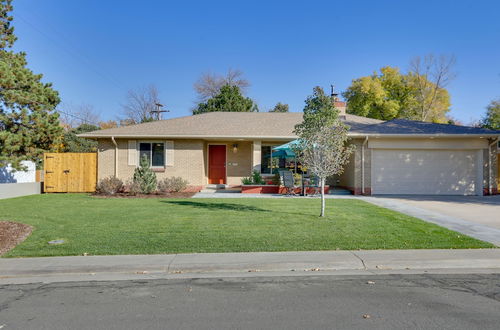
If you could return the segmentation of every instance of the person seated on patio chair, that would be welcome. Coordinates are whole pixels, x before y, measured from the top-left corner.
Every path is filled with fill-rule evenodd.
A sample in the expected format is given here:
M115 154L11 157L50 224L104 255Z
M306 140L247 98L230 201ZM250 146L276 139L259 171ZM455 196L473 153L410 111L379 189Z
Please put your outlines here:
M280 173L284 187L285 187L285 194L288 196L292 196L297 195L295 192L295 188L298 186L295 186L295 182L293 174L291 171L280 171Z

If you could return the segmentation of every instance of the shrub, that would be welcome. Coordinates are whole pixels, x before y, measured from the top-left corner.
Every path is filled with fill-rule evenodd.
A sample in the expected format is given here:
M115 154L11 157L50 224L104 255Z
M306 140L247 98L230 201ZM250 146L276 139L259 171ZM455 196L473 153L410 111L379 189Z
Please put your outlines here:
M111 177L104 178L100 180L96 188L97 192L108 195L113 195L117 193L123 188L123 184L122 180L119 179L114 176L109 176Z
M255 184L259 185L263 185L265 183L260 173L260 172L255 170L252 174L252 182Z
M241 180L242 184L245 185L251 185L253 182L251 177L243 177Z
M135 181L131 180L126 184L125 191L131 196L135 196L142 192L140 184L137 182L133 182Z
M144 154L140 161L140 167L136 168L134 172L133 179L134 182L139 184L142 193L146 194L150 194L156 190L157 186L157 179L155 173L150 169L149 164L147 157Z
M171 178L166 178L158 183L158 189L162 192L178 192L182 191L186 189L189 182L180 177L169 177Z

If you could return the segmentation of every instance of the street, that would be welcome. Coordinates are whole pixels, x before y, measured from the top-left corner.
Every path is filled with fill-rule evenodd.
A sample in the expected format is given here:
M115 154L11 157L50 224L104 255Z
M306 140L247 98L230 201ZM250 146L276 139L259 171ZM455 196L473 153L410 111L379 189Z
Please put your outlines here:
M0 329L199 329L429 329L497 329L500 321L500 275L481 274L471 275L423 275L326 276L262 277L198 279L150 280L8 285L0 286Z

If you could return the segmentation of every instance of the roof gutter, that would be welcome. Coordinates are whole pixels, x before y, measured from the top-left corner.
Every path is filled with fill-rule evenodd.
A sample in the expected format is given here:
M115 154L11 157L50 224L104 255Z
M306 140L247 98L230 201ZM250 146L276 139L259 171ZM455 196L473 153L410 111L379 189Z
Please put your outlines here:
M498 138L500 135L500 133L496 134L480 134L476 133L448 134L441 133L431 134L383 134L375 133L377 134L356 133L352 133L347 135L350 137L364 137L368 136L378 138L407 137L411 138L412 137L416 138L431 137L459 138L467 137L490 138Z
M169 134L161 135L144 134L130 135L103 135L81 134L77 134L78 137L94 139L105 138L128 138L132 139L143 138L159 138L163 139L167 138L188 139L215 139L219 140L223 139L232 140L236 139L255 140L281 140L286 141L293 140L299 138L296 136L228 136L206 135L167 135Z
M255 139L264 140L268 139L273 140L290 140L297 139L297 136L235 136L201 135L171 135L167 134L163 135L159 134L139 134L135 135L133 134L115 135L117 134L109 135L96 135L83 133L77 135L78 137L94 139L105 138L129 138L133 139L142 138L162 138L197 139L246 139L250 140ZM500 133L496 134L480 134L476 133L466 134L445 134L441 133L433 134L382 134L376 133L372 134L368 133L348 133L348 136L352 138L358 137L363 138L367 136L378 138L398 138L403 137L412 138L434 137L457 138L472 137L495 138L500 137Z
M115 147L114 160L115 165L114 174L115 178L119 177L118 176L118 147L116 142L114 136L111 136L112 143L113 143Z

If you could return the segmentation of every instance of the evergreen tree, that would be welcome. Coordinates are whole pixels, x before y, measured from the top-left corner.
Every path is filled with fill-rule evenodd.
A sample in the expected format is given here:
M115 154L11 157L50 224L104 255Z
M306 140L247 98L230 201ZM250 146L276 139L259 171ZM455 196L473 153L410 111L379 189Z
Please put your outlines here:
M157 187L157 179L155 174L149 166L149 161L147 157L143 155L140 160L140 167L136 168L134 172L133 179L134 182L140 185L141 192L145 194L149 194L155 191Z
M101 128L98 126L87 124L83 124L64 133L63 152L77 152L75 153L96 152L97 150L97 141L89 139L79 137L76 135L83 133L94 131Z
M308 97L305 102L306 104L303 110L303 122L295 126L294 133L302 138L306 138L310 135L314 135L324 127L333 126L338 118L339 111L335 107L331 96L326 95L323 89L317 86L313 90L313 95L309 96Z
M0 0L0 164L11 163L13 167L20 168L21 160L31 160L36 162L37 166L40 166L43 158L43 153L56 151L60 149L63 133L55 108L60 101L58 92L53 89L51 83L42 83L42 74L35 74L27 67L26 54L22 52L14 52L12 48L16 38L12 24L13 18L10 13L13 11L12 0Z
M235 86L225 85L220 89L220 93L213 97L209 99L204 103L200 103L197 108L193 110L193 115L209 112L258 112L258 109L255 103L249 98L242 95L239 87Z
M288 104L284 104L280 102L278 102L273 109L270 110L270 112L279 112L283 113L285 112L289 112L289 106Z

